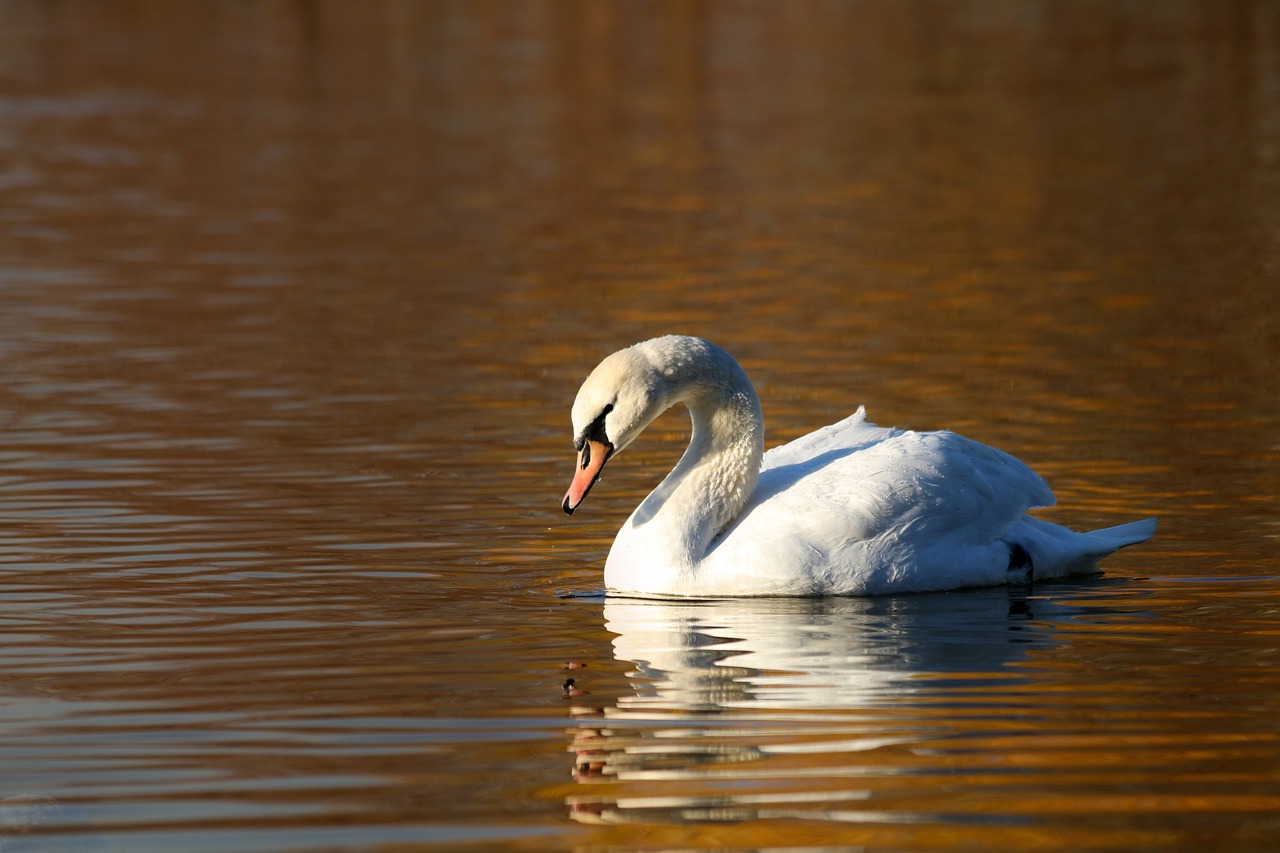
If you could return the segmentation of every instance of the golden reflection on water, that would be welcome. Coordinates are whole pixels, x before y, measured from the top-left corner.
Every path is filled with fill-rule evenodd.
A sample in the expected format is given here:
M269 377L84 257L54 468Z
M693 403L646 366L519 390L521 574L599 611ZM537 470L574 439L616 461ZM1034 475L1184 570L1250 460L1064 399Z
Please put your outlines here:
M466 848L868 846L954 849L1005 843L1063 849L1256 846L1275 831L1276 766L1277 310L1280 215L1280 24L1273 4L599 3L41 3L0 3L0 425L0 832L37 821L53 849L72 838L112 849ZM874 421L918 428L950 427L1026 458L1057 490L1056 519L1083 528L1159 515L1158 539L1109 563L1118 585L913 601L845 602L690 621L677 612L665 656L704 638L709 655L628 677L653 643L590 594L615 528L678 455L688 421L672 412L612 467L586 512L565 520L557 504L571 460L567 409L581 378L606 352L667 331L707 335L738 356L761 390L771 443L793 438L867 403ZM768 654L825 624L831 636L800 657ZM601 759L565 759L564 729Z
M1206 675L1193 695L1175 687L1185 665L1221 653L1213 635L1234 632L1242 622L1274 635L1275 614L1250 615L1255 597L1275 595L1275 581L1258 584L1201 582L1187 587L1189 598L1124 582L1067 584L1036 594L1006 590L862 600L697 602L609 601L604 610L617 658L632 664L633 695L604 706L579 705L570 744L579 790L567 795L571 816L591 826L713 826L697 837L732 847L784 845L787 834L808 827L816 839L957 850L987 841L1070 849L1185 843L1192 837L1167 825L1174 815L1197 815L1195 835L1213 846L1226 821L1241 843L1273 833L1279 800L1273 771L1254 762L1274 752L1279 736L1273 725L1232 703L1232 696L1276 687L1271 641L1241 646L1239 662ZM1173 667L1149 651L1173 641L1184 661ZM1098 665L1123 671L1123 678L1097 679ZM655 844L676 843L674 837L658 835ZM1204 619L1212 609L1223 625ZM615 828L606 842L623 842Z

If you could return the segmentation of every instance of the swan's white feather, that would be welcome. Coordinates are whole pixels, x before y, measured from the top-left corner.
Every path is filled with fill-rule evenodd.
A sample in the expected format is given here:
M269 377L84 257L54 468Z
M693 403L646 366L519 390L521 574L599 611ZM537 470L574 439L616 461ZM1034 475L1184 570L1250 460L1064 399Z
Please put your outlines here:
M950 432L915 432L882 428L868 423L861 407L855 415L766 453L757 487L736 519L711 546L704 567L704 581L738 575L746 565L763 566L781 594L860 593L911 591L1004 583L1010 551L1002 539L1032 507L1053 505L1054 497L1043 480L1015 457Z

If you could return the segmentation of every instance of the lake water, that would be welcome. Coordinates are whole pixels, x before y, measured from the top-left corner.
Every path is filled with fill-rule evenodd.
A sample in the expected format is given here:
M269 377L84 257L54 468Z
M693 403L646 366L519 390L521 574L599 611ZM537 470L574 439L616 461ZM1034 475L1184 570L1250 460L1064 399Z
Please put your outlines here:
M1280 13L1272 2L341 3L2 0L0 25L0 851L85 851L1272 850L1280 843ZM581 379L605 353L671 331L705 335L736 354L759 386L772 445L842 417L860 403L883 425L954 429L1019 455L1051 481L1061 505L1044 516L1081 528L1159 516L1158 538L1110 559L1105 577L1020 589L845 600L657 603L605 599L600 574L613 532L679 455L688 420L671 412L618 461L572 520L558 509L573 463L568 409Z

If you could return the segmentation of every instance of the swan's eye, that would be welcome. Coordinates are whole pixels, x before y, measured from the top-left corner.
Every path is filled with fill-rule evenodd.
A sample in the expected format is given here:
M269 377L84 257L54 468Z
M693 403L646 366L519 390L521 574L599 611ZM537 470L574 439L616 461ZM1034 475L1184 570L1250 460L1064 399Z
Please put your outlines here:
M581 438L585 441L596 441L603 444L610 444L605 426L605 417L614 409L613 404L608 404L584 431Z

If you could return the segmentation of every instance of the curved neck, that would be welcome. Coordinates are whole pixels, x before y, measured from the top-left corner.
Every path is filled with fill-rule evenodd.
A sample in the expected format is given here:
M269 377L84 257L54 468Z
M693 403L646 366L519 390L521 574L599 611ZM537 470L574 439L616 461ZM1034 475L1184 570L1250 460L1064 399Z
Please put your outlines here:
M693 570L716 538L737 516L752 493L758 478L763 454L763 417L757 395L741 369L733 365L736 370L716 376L713 380L690 384L674 393L672 402L683 402L691 413L692 433L689 446L674 469L637 509L629 522L638 532L651 523L656 530L651 543L655 558L665 558L666 564Z

